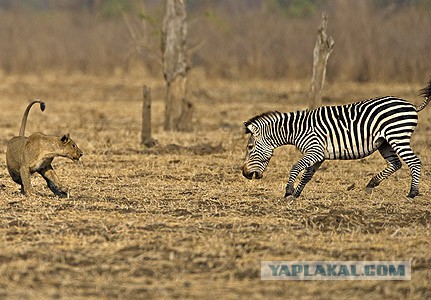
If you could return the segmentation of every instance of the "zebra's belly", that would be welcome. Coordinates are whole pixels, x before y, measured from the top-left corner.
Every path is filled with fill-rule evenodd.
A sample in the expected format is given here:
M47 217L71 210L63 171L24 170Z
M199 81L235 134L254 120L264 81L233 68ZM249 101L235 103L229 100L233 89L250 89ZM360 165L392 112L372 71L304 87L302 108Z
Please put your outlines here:
M368 156L375 152L377 148L376 149L372 149L367 151L361 151L357 152L353 151L350 151L346 149L342 152L337 152L325 151L325 159L342 160L360 159Z
M342 144L334 143L330 140L326 140L325 151L325 159L339 159L343 160L358 159L363 158L370 155L376 151L382 144L385 140L378 136L371 141L364 143L359 143L351 140Z

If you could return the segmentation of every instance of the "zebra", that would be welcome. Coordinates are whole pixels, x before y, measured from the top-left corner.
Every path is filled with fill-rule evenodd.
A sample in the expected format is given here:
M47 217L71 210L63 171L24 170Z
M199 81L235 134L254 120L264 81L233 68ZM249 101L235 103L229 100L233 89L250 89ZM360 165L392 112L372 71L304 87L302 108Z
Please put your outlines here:
M382 181L401 168L401 159L410 168L412 178L410 190L407 197L413 198L419 194L419 183L421 168L421 162L410 147L410 139L417 125L418 119L418 112L424 109L431 100L431 79L427 86L420 90L420 95L425 98L418 107L402 99L392 96L379 97L345 105L331 106L323 106L315 109L284 113L276 111L271 111L255 116L244 123L246 134L250 134L247 144L245 161L242 166L242 175L248 179L261 179L275 148L285 145L294 145L300 150L303 156L291 169L285 192L285 197L299 197L305 186L325 160L346 160L363 158L378 150L387 163L387 167L370 179L365 191L370 194ZM295 189L294 184L298 175L304 171Z

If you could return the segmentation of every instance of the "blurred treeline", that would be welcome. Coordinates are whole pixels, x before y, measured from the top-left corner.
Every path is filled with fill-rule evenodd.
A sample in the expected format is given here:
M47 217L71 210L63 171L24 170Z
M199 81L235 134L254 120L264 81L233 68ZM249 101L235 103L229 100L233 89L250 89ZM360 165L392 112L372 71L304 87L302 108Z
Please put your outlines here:
M312 77L312 53L322 12L327 12L329 18L328 32L335 40L334 50L329 60L327 76L328 80L365 81L387 81L422 82L430 77L431 39L431 0L219 0L188 0L188 55L190 68L203 70L209 76L229 78L285 78L304 79ZM115 72L145 72L157 76L161 75L161 27L164 11L164 0L0 0L0 71L6 74L17 73L39 73L51 71L76 72L107 74Z

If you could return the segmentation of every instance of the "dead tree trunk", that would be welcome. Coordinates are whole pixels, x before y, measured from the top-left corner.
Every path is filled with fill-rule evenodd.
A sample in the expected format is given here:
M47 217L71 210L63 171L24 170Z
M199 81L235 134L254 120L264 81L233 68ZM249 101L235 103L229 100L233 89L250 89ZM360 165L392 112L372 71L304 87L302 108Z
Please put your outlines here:
M186 12L184 0L166 0L166 10L163 22L162 35L163 70L165 79L167 84L167 92L165 104L165 111L164 130L187 131L192 129L192 112L193 106L186 98L186 75L188 69L185 56L187 27L186 24Z
M318 29L317 40L314 48L313 55L313 71L311 85L310 101L309 105L310 109L316 108L321 106L322 98L322 91L325 78L327 62L332 51L334 45L334 41L332 37L327 37L326 31L328 19L326 14L323 12L321 24Z
M141 143L142 144L146 146L149 147L155 146L156 142L152 137L151 114L151 91L148 87L144 85L143 88L143 97L142 120Z

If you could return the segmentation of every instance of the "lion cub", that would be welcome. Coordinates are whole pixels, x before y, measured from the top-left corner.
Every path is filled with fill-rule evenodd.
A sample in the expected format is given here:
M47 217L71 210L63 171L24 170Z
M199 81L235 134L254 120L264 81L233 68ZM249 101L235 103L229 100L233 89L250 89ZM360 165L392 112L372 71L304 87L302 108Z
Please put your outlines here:
M54 158L58 156L65 157L78 161L83 154L74 141L70 138L68 134L61 136L50 136L40 133L35 133L27 137L24 136L27 119L30 109L34 103L39 103L42 111L45 109L45 103L36 99L28 105L24 113L21 124L19 135L14 137L8 142L6 156L7 167L10 175L15 182L21 185L21 193L27 195L32 195L31 174L38 172L46 181L48 186L53 193L60 197L68 197L66 189L62 187L56 174L51 164Z

